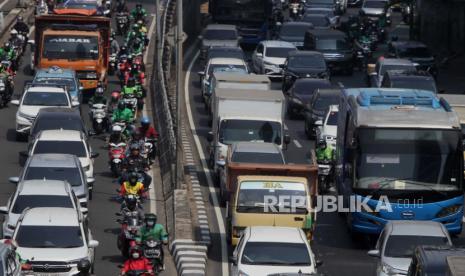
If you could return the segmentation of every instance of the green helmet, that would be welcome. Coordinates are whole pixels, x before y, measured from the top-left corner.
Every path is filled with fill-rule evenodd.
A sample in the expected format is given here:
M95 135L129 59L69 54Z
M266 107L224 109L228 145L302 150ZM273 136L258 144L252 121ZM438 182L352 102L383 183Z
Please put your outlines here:
M157 220L157 215L152 213L149 213L145 215L144 220L146 224L149 224L149 222L152 222L152 225L150 226L154 226L156 224Z

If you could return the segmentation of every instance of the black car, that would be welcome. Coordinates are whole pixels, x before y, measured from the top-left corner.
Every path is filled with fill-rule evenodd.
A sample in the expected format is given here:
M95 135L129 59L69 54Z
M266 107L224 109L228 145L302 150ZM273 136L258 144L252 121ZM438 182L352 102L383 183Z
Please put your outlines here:
M246 60L245 54L241 47L237 46L236 47L230 46L211 46L207 51L207 57L204 61L208 61L213 58L219 58L217 57L224 58L236 58Z
M290 42L300 49L303 47L304 43L304 39L306 31L313 28L313 26L311 23L303 22L285 22L280 28L278 36L278 40Z
M434 77L429 73L425 71L398 71L395 70L391 71L387 71L384 76L380 87L393 88L403 88L418 89L430 91L434 93L438 92Z
M292 85L296 79L303 78L318 78L329 79L329 72L324 58L322 54L318 52L312 51L293 51L289 53L287 58L283 66L283 73L282 88L283 92L287 91Z
M330 29L332 26L332 24L330 20L326 15L322 14L306 14L302 17L301 21L310 23L313 25L314 29Z
M290 118L294 118L305 113L308 109L308 105L315 91L319 89L326 88L331 88L332 86L329 80L325 79L320 79L305 78L296 80L291 88L286 92L287 104L287 113Z
M338 105L340 99L341 91L339 88L325 89L318 89L313 95L309 102L308 107L304 115L305 125L305 133L309 139L314 139L316 136L316 127L315 122L323 119L330 105Z
M408 59L417 65L417 69L429 72L433 77L437 78L438 69L433 55L430 51L426 45L421 42L415 41L391 41L388 45L388 57L395 58Z
M87 135L90 135L87 130L84 124L80 114L77 110L70 108L59 108L52 107L48 108L44 108L40 110L30 129L29 140L30 142L40 131L47 130L59 129L68 130L74 130L81 131Z
M330 70L333 71L341 71L349 75L353 74L354 60L354 52L352 44L349 41L345 33L337 30L310 30L305 33L304 48L306 50L317 51L322 53Z

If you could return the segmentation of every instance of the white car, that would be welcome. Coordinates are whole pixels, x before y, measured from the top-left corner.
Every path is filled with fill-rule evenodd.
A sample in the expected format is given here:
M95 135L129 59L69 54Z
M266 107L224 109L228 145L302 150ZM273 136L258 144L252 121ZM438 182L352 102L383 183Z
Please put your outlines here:
M248 70L246 62L242 59L234 58L213 58L208 61L204 71L199 71L198 74L200 78L201 88L203 98L205 102L207 102L212 93L211 88L211 81L214 73L218 72L244 74L248 74Z
M386 225L379 237L375 249L368 252L370 256L379 258L377 268L376 275L381 276L394 276L407 275L408 270L416 247L420 245L433 246L452 246L451 239L447 230L442 223L431 221L416 221L400 220L398 221L389 221Z
M99 245L98 241L94 240L91 232L84 217L71 208L34 208L26 210L19 219L13 237L16 241L18 245L17 251L23 259L30 260L31 270L22 272L26 275L61 275L59 276L78 275L78 270L77 265L81 260L86 259L91 262L91 272L93 269L95 248Z
M16 138L19 140L28 134L34 120L40 109L48 107L55 107L70 108L79 106L79 101L72 101L66 87L36 85L26 88L20 100L11 100L11 104L19 106L16 115Z
M263 74L267 75L271 78L282 78L282 67L284 64L289 52L297 50L296 46L289 42L273 40L267 40L259 43L256 48L252 55L252 64L254 72L258 74Z
M300 228L263 226L253 226L245 229L233 253L232 260L231 274L234 276L244 275L259 276L276 275L282 273L302 273L306 274L316 273L316 268L321 262L317 262L304 233Z
M326 141L327 145L333 148L334 149L336 148L337 128L338 109L338 105L330 105L328 111L325 117L324 116L324 121L318 121L314 124L319 125L318 137L317 141L324 140Z
M93 152L86 138L85 134L79 131L71 130L59 130L47 130L40 132L30 145L28 152L20 152L20 156L29 157L35 154L53 153L60 154L71 154L77 156L85 173L87 178L93 178L93 159L98 156L98 153Z
M75 209L77 213L82 213L86 216L88 211L87 208L81 208L78 200L69 183L64 181L40 179L42 180L30 180L18 183L18 186L15 193L9 198L7 205L0 207L0 213L4 214L3 233L3 238L11 238L19 218L26 208L47 207L62 207Z

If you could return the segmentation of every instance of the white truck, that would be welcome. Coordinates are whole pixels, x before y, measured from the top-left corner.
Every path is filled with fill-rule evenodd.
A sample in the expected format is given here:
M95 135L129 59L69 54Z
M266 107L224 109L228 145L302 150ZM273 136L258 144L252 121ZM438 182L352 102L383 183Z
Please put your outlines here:
M290 137L284 134L285 99L281 91L277 90L254 90L232 89L216 89L213 109L212 124L212 131L208 134L208 139L210 143L209 152L209 157L210 165L218 177L220 171L224 166L228 148L232 143L245 141L256 142L274 143L282 148L290 142Z

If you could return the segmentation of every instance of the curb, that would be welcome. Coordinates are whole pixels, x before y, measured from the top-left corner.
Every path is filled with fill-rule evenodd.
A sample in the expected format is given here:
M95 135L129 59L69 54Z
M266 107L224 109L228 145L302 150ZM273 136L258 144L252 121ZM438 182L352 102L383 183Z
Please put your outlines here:
M171 242L170 247L171 255L173 256L178 274L178 275L183 276L202 276L206 275L207 259L207 254L208 250L207 246L200 243L192 240L182 239L178 239Z

